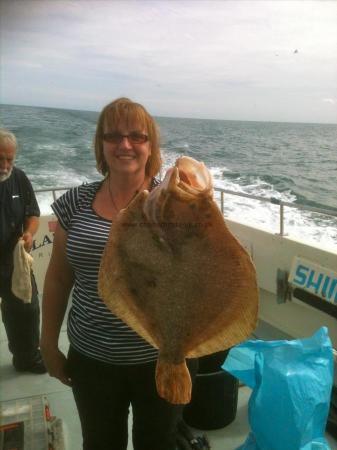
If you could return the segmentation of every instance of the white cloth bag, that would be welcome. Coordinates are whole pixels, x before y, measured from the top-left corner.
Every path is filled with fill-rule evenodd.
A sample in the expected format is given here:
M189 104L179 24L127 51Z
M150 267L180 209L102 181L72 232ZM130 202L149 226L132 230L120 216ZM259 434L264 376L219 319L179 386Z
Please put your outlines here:
M20 299L25 303L30 303L32 295L31 274L31 270L33 261L33 257L25 250L24 245L24 240L20 238L14 249L13 256L14 269L13 270L11 288L14 295Z

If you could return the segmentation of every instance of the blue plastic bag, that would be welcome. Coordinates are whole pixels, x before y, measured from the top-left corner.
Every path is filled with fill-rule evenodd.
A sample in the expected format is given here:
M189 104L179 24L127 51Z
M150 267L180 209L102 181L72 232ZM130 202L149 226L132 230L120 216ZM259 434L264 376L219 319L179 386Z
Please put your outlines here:
M227 371L253 389L248 406L248 414L251 431L245 443L238 450L324 450L331 449L324 437L329 408L333 377L333 358L331 342L328 336L327 328L322 327L310 338L289 341L285 340L273 341L249 340L235 347L231 350L222 368Z

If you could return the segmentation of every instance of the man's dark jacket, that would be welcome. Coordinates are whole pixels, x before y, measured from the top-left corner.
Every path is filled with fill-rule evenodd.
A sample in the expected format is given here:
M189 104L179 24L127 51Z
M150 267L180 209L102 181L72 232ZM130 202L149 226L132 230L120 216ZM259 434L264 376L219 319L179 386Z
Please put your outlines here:
M23 226L25 218L31 216L40 216L40 210L31 184L24 172L20 168L14 167L10 176L7 180L0 182L0 280L11 276L13 265L13 251L17 241L23 232Z

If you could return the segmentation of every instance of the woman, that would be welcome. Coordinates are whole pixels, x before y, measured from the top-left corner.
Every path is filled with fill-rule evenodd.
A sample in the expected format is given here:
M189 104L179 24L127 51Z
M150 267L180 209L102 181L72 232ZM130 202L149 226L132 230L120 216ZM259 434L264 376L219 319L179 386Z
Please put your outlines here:
M131 403L133 412L133 444L135 450L174 450L176 424L181 415L181 407L170 404L158 396L155 384L155 366L158 352L107 309L97 292L97 283L100 260L109 234L110 227L120 210L126 207L138 192L146 189L150 190L159 183L154 177L159 171L161 163L158 132L154 120L142 106L125 98L120 98L107 105L100 114L95 137L95 153L98 169L104 176L103 180L71 189L51 205L58 219L54 239L52 255L45 279L43 302L43 318L41 347L45 363L51 376L72 387L82 426L84 450L126 450L128 437L128 411ZM58 339L70 292L73 287L72 304L68 320L68 332L70 347L67 359L58 347Z

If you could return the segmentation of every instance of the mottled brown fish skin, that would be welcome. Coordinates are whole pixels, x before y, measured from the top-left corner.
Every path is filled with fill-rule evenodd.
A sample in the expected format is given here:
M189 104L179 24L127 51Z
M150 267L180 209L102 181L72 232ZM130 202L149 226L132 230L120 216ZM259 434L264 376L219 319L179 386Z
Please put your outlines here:
M210 195L187 196L181 189L174 190L174 185L172 189L162 190L158 199L158 210L155 216L157 221L150 221L144 213L144 205L148 198L148 192L141 193L119 217L112 229L101 263L99 286L100 294L110 309L149 342L160 350L156 372L158 394L171 403L184 404L190 402L191 382L185 362L185 357L198 357L228 348L246 339L255 328L257 319L258 295L255 270L249 255L229 230L219 209Z

